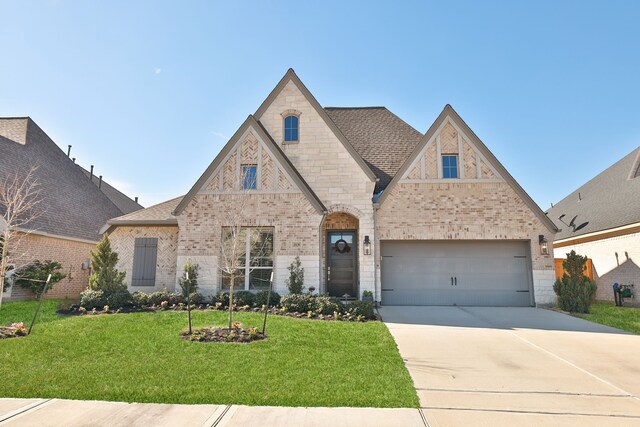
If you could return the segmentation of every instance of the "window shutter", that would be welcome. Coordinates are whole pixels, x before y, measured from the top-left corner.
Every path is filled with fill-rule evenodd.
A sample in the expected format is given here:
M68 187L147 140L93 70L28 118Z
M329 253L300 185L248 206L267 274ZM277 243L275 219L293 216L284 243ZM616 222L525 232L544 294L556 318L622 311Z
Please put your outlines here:
M154 286L155 282L157 257L157 248L158 238L135 238L134 259L132 277L132 286Z

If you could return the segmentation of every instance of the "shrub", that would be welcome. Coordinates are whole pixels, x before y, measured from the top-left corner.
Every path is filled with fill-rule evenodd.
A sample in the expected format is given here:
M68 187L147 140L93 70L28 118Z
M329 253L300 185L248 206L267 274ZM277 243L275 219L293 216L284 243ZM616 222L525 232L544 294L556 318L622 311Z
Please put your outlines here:
M346 312L354 315L355 316L362 316L367 319L374 319L375 316L372 303L363 301L353 301L347 305Z
M309 311L314 309L314 297L309 295L303 294L289 294L281 298L281 305L284 310L288 312L294 312L305 313Z
M66 274L59 271L63 268L59 262L47 260L43 262L37 260L18 270L15 275L15 283L21 286L22 288L31 290L36 295L40 295L44 289L49 274L52 274L46 291L50 290L54 284L66 277Z
M312 310L320 314L327 315L333 315L334 312L343 312L345 307L337 298L326 296L317 296L313 298L313 305L311 309Z
M215 305L215 303L219 303L224 307L228 307L229 303L229 294L226 292L221 292L212 298L212 301ZM235 298L235 293L234 296Z
M95 290L100 290L107 294L128 289L124 283L125 272L120 272L115 268L118 261L118 254L112 250L108 237L105 235L101 241L97 245L96 250L91 252L91 265L92 273L89 279L89 288Z
M233 303L238 307L246 306L247 305L251 307L255 304L255 294L249 291L244 290L240 291L234 292L233 299Z
M268 291L261 290L255 294L255 306L261 307L267 304ZM275 306L279 305L281 300L281 296L276 292L272 291L270 296L269 303L270 306Z
M134 304L139 307L146 307L150 305L149 302L149 297L146 293L138 291L137 291L132 294L132 299Z
M190 303L194 305L198 305L203 303L205 299L205 297L201 294L197 292L194 292L190 294L189 299Z
M169 292L166 288L162 290L154 292L148 295L149 305L153 305L157 306L163 304L161 303L166 302L170 305L178 304L184 302L184 298L181 293L177 292Z
M106 300L107 305L112 309L119 309L123 307L132 305L134 301L133 300L132 296L129 291L125 290L121 290L107 295Z
M567 259L562 263L565 271L561 279L556 280L553 288L558 298L558 304L561 309L568 312L589 313L589 307L595 296L597 287L595 283L587 278L584 274L587 257L583 257L577 254L573 250L567 255Z
M304 268L301 267L301 262L299 256L296 256L294 260L288 268L290 273L286 283L290 294L302 294L304 287Z
M198 287L197 278L198 277L199 265L197 264L193 264L190 259L185 264L183 268L183 274L178 281L181 288L182 292L185 297L196 292Z
M101 308L106 304L106 299L104 295L104 292L100 290L86 289L81 294L80 306L86 309Z

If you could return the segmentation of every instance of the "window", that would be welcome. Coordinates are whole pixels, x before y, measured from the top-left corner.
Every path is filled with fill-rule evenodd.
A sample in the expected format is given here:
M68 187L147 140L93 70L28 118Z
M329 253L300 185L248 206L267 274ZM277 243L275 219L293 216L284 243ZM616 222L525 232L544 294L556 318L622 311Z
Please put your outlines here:
M242 173L243 189L257 189L257 165L242 165Z
M155 284L158 238L136 238L135 240L132 277L131 286L154 286Z
M442 155L443 178L458 178L458 155Z
M299 117L292 115L290 115L284 118L284 142L298 142L299 138Z
M273 228L244 228L240 230L240 234L234 239L231 228L223 229L225 250L228 254L233 253L233 249L226 249L234 246L235 239L235 247L240 248L236 251L238 255L238 264L242 267L235 273L234 290L263 290L268 289L270 276L273 270ZM230 285L230 277L228 273L223 272L222 279L222 289L229 289Z

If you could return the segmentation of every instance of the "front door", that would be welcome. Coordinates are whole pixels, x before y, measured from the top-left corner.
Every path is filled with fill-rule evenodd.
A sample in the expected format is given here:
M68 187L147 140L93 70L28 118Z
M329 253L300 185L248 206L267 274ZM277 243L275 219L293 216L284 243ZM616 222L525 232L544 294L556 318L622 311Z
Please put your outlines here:
M347 294L353 297L357 297L357 240L355 231L327 231L327 244L326 253L327 265L326 269L327 287L329 295L337 297L341 297Z

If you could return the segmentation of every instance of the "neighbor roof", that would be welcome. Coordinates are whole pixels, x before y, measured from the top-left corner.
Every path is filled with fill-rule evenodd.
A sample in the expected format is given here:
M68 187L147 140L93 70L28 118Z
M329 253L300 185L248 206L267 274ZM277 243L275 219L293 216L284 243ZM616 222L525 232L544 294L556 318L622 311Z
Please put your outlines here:
M549 218L555 222L560 231L556 236L556 240L560 240L640 222L640 177L638 173L640 165L640 146L626 156L599 174L563 199L547 211ZM586 226L575 232L567 225L576 214L575 226L588 222ZM563 220L566 224L559 220L560 215L564 215Z
M88 179L81 168L72 161L46 134L40 127L28 117L22 118L0 118L0 127L4 129L0 137L0 181L18 171L26 171L34 165L38 166L35 176L40 186L40 196L43 213L29 224L29 228L36 231L54 235L93 241L100 240L99 229L108 219L125 213ZM10 128L26 129L26 136L19 138L14 138Z
M378 178L375 190L376 194L385 189L392 179L420 141L423 135L385 107L325 107L325 111Z
M101 181L99 177L94 174L92 178L93 183L117 206L119 210L125 214L143 209L143 206L103 180ZM91 172L79 166L87 177L91 177Z

